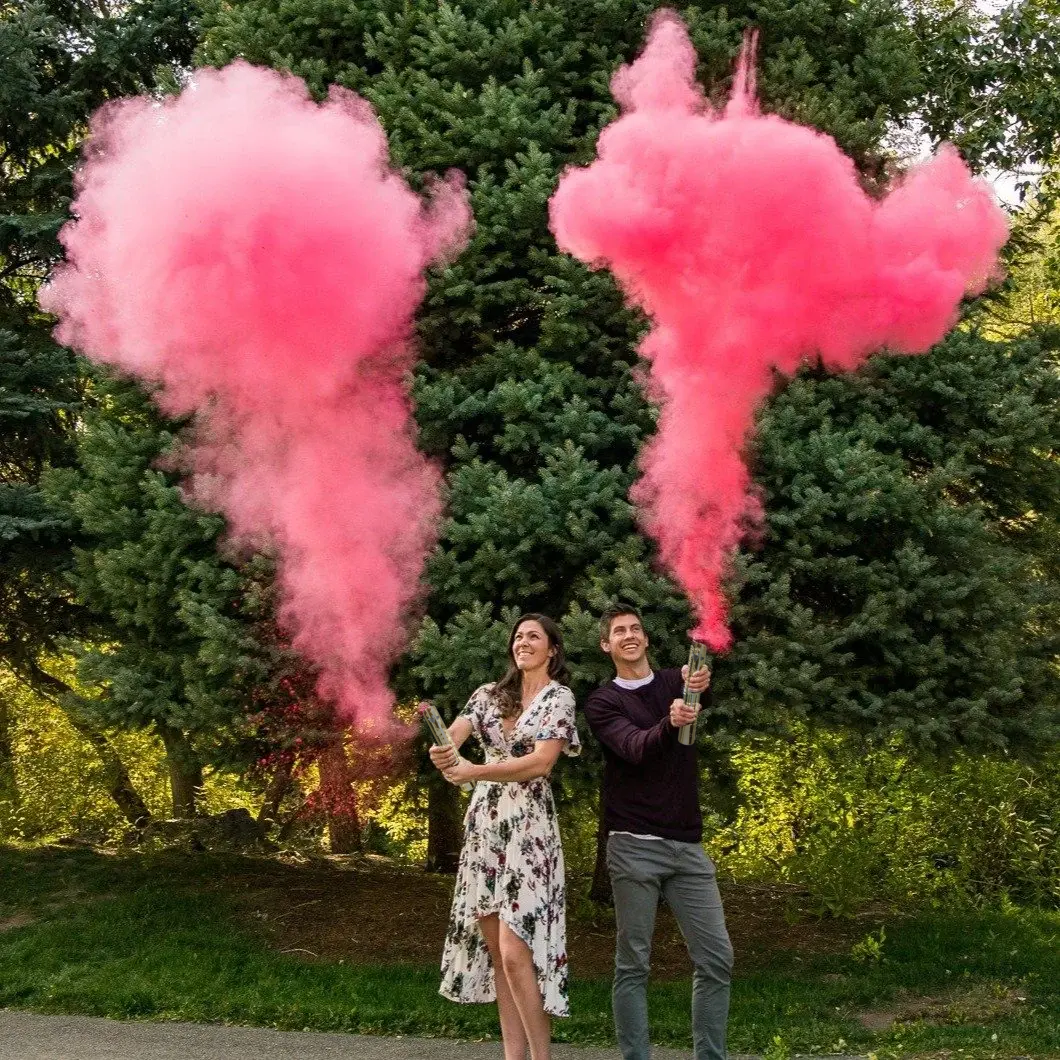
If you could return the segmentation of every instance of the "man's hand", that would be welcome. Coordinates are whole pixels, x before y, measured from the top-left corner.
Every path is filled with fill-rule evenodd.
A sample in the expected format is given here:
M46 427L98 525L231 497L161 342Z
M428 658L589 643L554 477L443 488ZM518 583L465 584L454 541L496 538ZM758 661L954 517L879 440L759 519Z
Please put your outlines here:
M679 728L684 725L693 723L697 716L698 708L687 706L683 699L673 699L670 709L670 723L675 728Z
M688 675L688 667L686 663L681 669L682 679L691 690L702 693L709 686L711 678L710 670L706 667L702 667L698 669L692 675L690 679Z

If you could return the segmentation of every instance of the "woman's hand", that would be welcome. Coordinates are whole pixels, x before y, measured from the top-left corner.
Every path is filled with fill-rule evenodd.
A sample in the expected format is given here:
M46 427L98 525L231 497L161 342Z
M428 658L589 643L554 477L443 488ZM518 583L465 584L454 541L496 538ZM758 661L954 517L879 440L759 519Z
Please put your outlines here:
M433 764L444 774L449 769L453 768L457 763L459 759L459 755L455 747L451 745L447 746L432 745L429 750L429 754Z
M476 778L474 764L457 755L456 763L442 771L448 781L457 785L474 782Z
M459 755L455 747L447 746L432 745L429 750L430 757L434 765L440 770L447 781L457 785L472 781L473 765Z

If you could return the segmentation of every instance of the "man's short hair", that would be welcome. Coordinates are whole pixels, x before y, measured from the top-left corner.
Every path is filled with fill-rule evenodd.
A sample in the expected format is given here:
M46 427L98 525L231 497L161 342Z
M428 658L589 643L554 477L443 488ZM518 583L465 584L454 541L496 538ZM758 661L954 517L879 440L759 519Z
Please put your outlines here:
M643 619L637 607L619 602L607 608L600 616L600 638L601 642L609 640L613 621L618 617L629 614L636 617L643 627Z

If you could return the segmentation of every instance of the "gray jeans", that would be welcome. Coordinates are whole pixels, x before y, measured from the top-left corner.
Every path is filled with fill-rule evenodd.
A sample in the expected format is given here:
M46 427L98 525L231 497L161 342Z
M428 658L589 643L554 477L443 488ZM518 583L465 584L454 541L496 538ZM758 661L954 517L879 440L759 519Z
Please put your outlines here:
M650 1060L650 1045L647 1006L647 988L652 940L659 897L663 897L673 912L685 940L694 966L692 1024L695 1060L725 1060L732 954L713 863L699 844L618 834L608 836L607 859L614 894L617 934L613 1005L617 1041L624 1060Z

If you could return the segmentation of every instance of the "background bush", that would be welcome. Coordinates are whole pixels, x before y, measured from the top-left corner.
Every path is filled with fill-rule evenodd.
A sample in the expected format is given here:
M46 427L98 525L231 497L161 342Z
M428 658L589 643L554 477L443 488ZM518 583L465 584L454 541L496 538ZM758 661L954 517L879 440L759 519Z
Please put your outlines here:
M807 889L821 915L849 915L867 903L882 900L903 905L995 905L1010 902L1060 907L1060 846L1056 821L1060 804L1060 755L1054 754L1034 765L998 755L956 753L944 761L921 761L895 741L883 748L853 737L800 731L788 740L761 738L738 746L732 757L739 807L732 821L706 806L708 847L724 877L737 882L781 882ZM0 839L49 840L72 837L114 844L129 828L100 783L99 758L55 705L28 692L0 670L0 695L8 706L18 801L0 806ZM421 864L427 842L427 800L410 764L406 777L380 778L358 784L366 851ZM143 731L113 733L112 742L154 815L165 817L170 803L164 750L158 737ZM583 789L581 796L561 801L561 825L573 899L586 889L595 858L597 818L596 796ZM233 773L208 772L200 806L205 814L241 806L256 814L262 794ZM325 847L322 824L310 813L285 839L291 844L322 853ZM307 773L287 807L291 814L317 780Z

